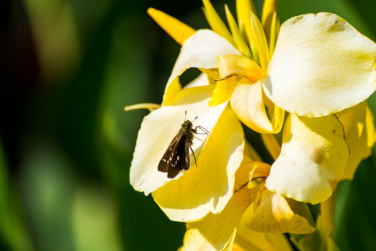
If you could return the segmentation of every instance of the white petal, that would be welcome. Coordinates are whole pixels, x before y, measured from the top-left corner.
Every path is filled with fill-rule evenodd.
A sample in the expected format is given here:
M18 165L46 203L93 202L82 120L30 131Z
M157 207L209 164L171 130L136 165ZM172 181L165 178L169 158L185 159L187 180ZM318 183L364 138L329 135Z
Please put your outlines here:
M285 123L283 134L281 154L273 164L269 175L266 181L266 186L269 190L295 200L315 204L322 202L329 198L336 187L343 174L349 155L349 151L344 136L344 129L337 117L333 115L317 118L298 117L290 114Z
M154 199L159 206L171 220L187 222L196 221L211 213L216 214L221 212L225 207L233 195L233 191L235 182L235 174L243 160L244 142L244 136L241 124L231 109L228 106L223 112L213 130L212 130L205 146L197 160L197 166L192 166L179 180L173 180L152 193Z
M316 117L331 114L353 106L368 98L376 89L376 71L375 67L376 55L376 44L361 34L347 22L335 14L327 13L303 15L289 19L282 25L274 54L268 68L268 77L263 82L265 94L278 106L294 114L311 117Z
M167 84L166 87L165 93L169 92L168 88L170 84L176 77L180 76L183 72L189 68L199 68L208 69L217 68L217 57L221 55L240 55L240 52L235 49L228 41L214 32L210 30L198 30L195 34L188 38L184 43L182 47L179 55Z
M199 117L193 123L193 127L198 126L202 126L209 131L212 131L217 121L221 115L227 104L226 103L213 107L208 106L215 86L201 86L182 90L176 98L168 106L164 106L152 112L144 118L141 127L139 131L130 171L130 182L136 191L142 191L147 195L171 180L167 178L167 174L157 171L158 165L169 144L178 132L185 119L185 111L187 111L187 119L192 120L197 116ZM192 147L197 158L206 140L201 141L194 138ZM200 135L202 139L207 139L211 136Z

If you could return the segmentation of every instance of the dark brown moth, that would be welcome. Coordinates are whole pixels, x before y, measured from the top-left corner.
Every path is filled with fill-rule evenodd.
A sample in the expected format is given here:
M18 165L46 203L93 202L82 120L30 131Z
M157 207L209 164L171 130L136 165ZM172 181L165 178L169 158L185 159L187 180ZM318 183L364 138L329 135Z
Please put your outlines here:
M174 137L163 156L159 163L158 167L158 171L163 172L167 172L167 177L172 178L176 177L180 171L184 170L188 170L190 167L190 161L189 148L192 152L197 164L196 158L193 151L191 146L194 134L201 134L196 131L199 127L204 133L202 134L208 134L209 132L204 128L200 126L196 126L193 130L193 121L185 120L176 136Z

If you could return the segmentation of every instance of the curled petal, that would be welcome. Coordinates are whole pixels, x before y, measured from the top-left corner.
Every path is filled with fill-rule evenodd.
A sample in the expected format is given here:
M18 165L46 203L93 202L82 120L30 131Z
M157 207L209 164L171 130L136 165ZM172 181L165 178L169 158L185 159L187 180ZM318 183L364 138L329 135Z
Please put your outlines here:
M242 217L238 229L233 247L238 248L233 250L241 251L245 250L262 251L266 250L271 251L291 251L294 249L290 245L288 240L283 234L279 233L263 233L251 230L246 225L245 217Z
M238 55L225 55L218 57L218 70L220 74L223 78L234 75L244 76L248 78L252 84L257 82L261 79L265 78L267 75L256 62L247 57Z
M230 100L230 99L237 84L236 80L236 76L234 76L229 78L218 81L217 82L216 87L213 93L213 96L209 104L213 106L220 104L226 101Z
M144 118L137 138L136 147L130 170L130 182L135 190L143 192L147 195L171 180L167 177L166 173L162 173L157 170L158 165L164 153L174 137L175 137L185 119L185 111L187 111L187 119L193 120L195 116L199 117L193 122L194 126L204 126L209 132L213 129L226 106L226 103L211 108L208 103L211 98L214 86L201 86L182 90L179 94L168 106L164 106L152 112ZM192 147L197 158L200 152L199 150L203 147L206 141L202 141L194 139ZM209 141L211 134L205 139Z
M306 234L315 231L315 230L306 218L296 213L292 210L293 208L300 213L305 212L304 216L309 217L308 212L303 203L296 202L290 199L286 199L281 195L270 191L265 188L264 182L261 182L259 186L259 195L249 208L246 211L243 216L246 223L246 226L253 230L261 232L278 232L283 233L287 232L292 233Z
M175 98L178 94L181 91L182 87L180 83L179 78L175 78L170 84L169 87L169 91L164 94L162 105L164 106L169 104L169 102L170 102L175 99ZM205 81L199 81L201 82L205 82Z
M372 151L372 147L375 143L376 139L375 127L373 123L373 116L370 110L366 101L363 102L351 108L345 110L337 114L337 115L344 127L345 133L345 138L350 150L350 155L342 179L352 179L359 164L363 159L369 157Z
M168 95L170 83L174 80L179 76L186 70L193 67L196 68L208 69L217 68L217 57L221 55L226 55L230 54L239 55L241 54L225 39L220 36L214 32L209 30L198 30L195 34L189 37L184 43L182 47L179 55L165 89L165 96Z
M249 180L251 180L261 178L265 179L267 178L270 172L270 165L262 162L253 162L253 168L249 175Z
M273 57L268 68L268 77L263 80L263 85L265 93L276 105L292 113L303 116L316 117L332 114L353 106L367 99L376 90L376 44L361 34L346 21L335 14L327 13L300 15L288 20L282 25Z
M223 211L218 214L210 214L200 221L187 224L187 231L184 237L184 245L180 250L214 250L232 250L232 246L236 233L237 226L242 216L242 215L248 204L238 205L235 197L233 197Z
M189 222L201 219L210 213L217 214L223 210L232 196L235 183L235 173L242 162L243 158L243 153L245 145L242 127L235 115L228 106L222 114L215 126L197 160L197 167L193 166L178 179L171 181L162 187L153 192L153 197L156 202L171 220Z
M260 163L252 161L253 155L248 150L244 150L244 157L243 162L235 174L235 181L234 194L222 212L218 214L210 214L200 221L187 224L187 231L184 238L184 245L180 250L231 250L236 233L237 227L244 211L256 196L258 189L248 189L244 186L249 180L249 174L256 166L262 166L263 162L255 166L255 163Z
M338 118L334 115L318 118L299 117L295 115L290 115L287 119L284 127L282 143L281 154L273 164L269 175L266 181L266 187L271 191L276 192L286 197L299 201L315 204L324 201L329 198L343 174L349 155L349 150L344 137L344 129Z
M260 133L278 133L281 129L283 123L284 111L277 107L268 110L274 111L271 115L273 121L270 121L267 114L265 109L265 105L263 97L263 92L261 82L258 82L254 84L249 83L244 77L241 82L236 86L230 101L231 106L238 117L244 124L253 130Z

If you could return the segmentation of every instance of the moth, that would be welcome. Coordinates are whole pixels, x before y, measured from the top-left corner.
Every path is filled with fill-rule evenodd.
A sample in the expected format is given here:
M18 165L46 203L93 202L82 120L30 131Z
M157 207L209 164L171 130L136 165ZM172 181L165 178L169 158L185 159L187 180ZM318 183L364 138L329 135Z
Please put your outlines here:
M192 141L195 134L210 134L207 130L201 126L196 126L193 130L193 125L192 123L197 117L193 121L187 120L184 121L178 133L173 139L168 147L159 163L158 167L158 171L162 172L166 172L168 178L173 178L177 176L181 170L188 170L190 167L190 159L189 150L191 150L193 154L197 166L196 158L192 149ZM201 129L204 133L198 133L196 129Z

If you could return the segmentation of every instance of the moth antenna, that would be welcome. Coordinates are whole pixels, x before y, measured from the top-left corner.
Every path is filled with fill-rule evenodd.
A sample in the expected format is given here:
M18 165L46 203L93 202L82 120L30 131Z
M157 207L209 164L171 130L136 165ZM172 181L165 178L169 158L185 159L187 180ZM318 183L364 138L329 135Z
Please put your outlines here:
M186 117L187 111L185 111L185 119L186 121Z
M234 191L234 193L236 193L248 185L250 183L248 180L248 182L244 184L239 188Z
M214 79L214 82L217 82L225 80L231 77L236 76L236 74L232 74L228 76L220 79Z
M198 117L197 115L195 118L195 120L194 118L191 122L193 123Z

